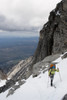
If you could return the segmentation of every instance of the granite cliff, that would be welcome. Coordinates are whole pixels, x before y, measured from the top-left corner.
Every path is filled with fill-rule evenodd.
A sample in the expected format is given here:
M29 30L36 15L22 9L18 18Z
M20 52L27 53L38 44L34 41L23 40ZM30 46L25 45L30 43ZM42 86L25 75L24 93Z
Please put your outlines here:
M38 46L34 55L35 60L34 61L35 63L42 60L47 56L58 53L62 53L66 51L67 49L67 0L63 0L59 3L58 3L55 9L51 11L48 19L48 22L45 24L44 25L41 31L40 32L40 36Z

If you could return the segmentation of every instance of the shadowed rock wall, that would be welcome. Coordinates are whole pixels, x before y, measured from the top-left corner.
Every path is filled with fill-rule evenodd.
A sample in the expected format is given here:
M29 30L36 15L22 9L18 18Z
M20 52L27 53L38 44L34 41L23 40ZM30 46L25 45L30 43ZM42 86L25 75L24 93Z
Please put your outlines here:
M42 60L43 59L47 56L52 55L50 54L62 53L66 51L67 49L67 0L62 0L61 2L57 4L56 8L52 11L51 10L50 15L48 19L48 22L45 24L40 32L40 36L38 45L34 55L35 60L34 61L35 63Z

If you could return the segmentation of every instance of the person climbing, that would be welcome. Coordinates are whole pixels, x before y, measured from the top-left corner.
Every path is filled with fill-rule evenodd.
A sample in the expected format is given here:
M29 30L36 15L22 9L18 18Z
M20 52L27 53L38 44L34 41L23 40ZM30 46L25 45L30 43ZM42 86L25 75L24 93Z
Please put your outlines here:
M51 86L53 86L53 82L54 76L56 71L59 72L59 68L56 69L56 65L55 64L51 64L49 69L48 74L51 80Z

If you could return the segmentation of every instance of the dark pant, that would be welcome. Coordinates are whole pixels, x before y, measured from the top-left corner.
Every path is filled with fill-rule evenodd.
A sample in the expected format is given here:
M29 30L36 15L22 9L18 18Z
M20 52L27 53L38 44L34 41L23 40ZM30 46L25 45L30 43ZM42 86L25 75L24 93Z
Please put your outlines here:
M50 75L51 82L51 86L53 86L53 83L54 75Z

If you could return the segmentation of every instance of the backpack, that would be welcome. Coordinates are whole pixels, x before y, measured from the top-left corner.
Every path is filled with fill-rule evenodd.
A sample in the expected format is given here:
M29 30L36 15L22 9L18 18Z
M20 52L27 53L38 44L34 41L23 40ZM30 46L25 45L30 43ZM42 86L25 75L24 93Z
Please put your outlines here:
M51 69L56 69L56 65L54 64L50 64L48 70L49 71Z

